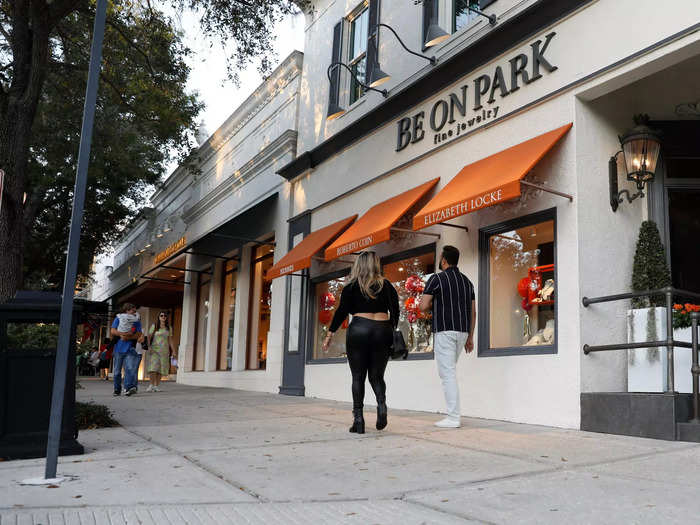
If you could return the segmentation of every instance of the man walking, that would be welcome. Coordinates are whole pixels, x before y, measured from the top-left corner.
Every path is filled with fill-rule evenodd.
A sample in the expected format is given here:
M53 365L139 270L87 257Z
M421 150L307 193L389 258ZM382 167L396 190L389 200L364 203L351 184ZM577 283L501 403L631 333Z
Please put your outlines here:
M435 356L439 375L442 381L447 408L447 417L434 424L442 428L457 428L461 427L459 393L456 375L456 364L463 348L469 354L473 349L473 335L476 317L475 297L473 284L457 267L459 256L459 249L448 245L443 248L439 264L442 272L434 274L428 281L419 305L420 311L427 312L432 308L432 322Z
M142 329L140 319L136 312L136 307L130 303L125 303L122 307L122 313L117 315L111 327L111 335L118 339L114 346L113 356L114 396L119 396L121 392L122 380L122 366L124 369L124 386L127 397L137 392L137 374L140 357L135 350L136 341L142 336Z

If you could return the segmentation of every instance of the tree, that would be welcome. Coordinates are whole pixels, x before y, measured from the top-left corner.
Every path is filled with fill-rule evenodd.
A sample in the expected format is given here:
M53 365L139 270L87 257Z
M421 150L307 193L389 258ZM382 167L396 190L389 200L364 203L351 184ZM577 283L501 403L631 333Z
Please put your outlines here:
M657 226L653 221L645 221L641 224L634 259L632 277L632 288L634 292L659 289L671 285L671 278L666 259L664 249ZM632 308L643 308L653 306L665 306L665 296L653 296L632 299Z
M188 53L168 21L156 11L112 13L106 28L104 49L105 63L101 73L101 88L98 97L78 267L78 275L87 276L94 255L104 249L119 236L119 232L147 200L149 185L159 182L170 151L179 151L184 156L188 150L187 132L192 128L201 104L184 90L189 70L183 61ZM83 107L83 99L74 95L83 91L86 82L91 34L91 12L79 10L62 20L57 29L58 38L69 43L62 47L69 52L49 61L46 82L32 131L24 215L26 234L23 274L26 286L38 288L60 287L65 265L65 250L72 208L72 197Z
M23 285L25 267L30 266L35 279L37 269L51 268L42 279L62 279L63 253L66 247L70 204L77 160L78 141L94 6L90 0L0 0L0 166L6 173L0 220L0 302L9 298ZM98 249L115 237L115 229L134 215L145 199L142 188L161 179L169 151L175 148L183 158L187 153L187 136L194 128L194 120L200 107L195 98L185 93L184 84L188 73L184 58L188 52L171 22L148 0L110 0L103 63L92 152L80 272L85 274L87 262ZM235 44L229 63L230 78L237 80L236 71L258 59L260 72L270 71L274 23L305 4L307 0L165 0L178 9L196 9L201 15L201 28L212 38Z

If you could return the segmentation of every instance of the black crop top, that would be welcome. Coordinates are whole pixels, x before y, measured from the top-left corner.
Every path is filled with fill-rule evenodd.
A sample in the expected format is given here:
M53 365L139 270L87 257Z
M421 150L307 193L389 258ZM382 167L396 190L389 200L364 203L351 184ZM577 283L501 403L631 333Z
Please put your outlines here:
M339 305L336 310L329 328L330 332L336 332L346 318L348 314L365 313L389 313L394 328L398 326L399 312L398 295L394 287L389 280L385 279L381 290L374 299L365 296L356 282L352 282L345 286L342 291Z

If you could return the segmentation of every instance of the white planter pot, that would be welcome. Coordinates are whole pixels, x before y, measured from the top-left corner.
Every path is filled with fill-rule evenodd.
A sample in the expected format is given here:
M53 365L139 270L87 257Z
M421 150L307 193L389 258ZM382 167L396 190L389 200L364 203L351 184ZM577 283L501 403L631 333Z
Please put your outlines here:
M665 347L628 350L628 392L664 392L667 388L667 351ZM627 323L628 342L641 342L666 339L666 307L657 307L628 310ZM674 380L675 391L685 393L692 393L692 380L691 369L692 359L690 349L676 347L674 351ZM690 328L674 330L674 340L690 342L691 338L691 332Z

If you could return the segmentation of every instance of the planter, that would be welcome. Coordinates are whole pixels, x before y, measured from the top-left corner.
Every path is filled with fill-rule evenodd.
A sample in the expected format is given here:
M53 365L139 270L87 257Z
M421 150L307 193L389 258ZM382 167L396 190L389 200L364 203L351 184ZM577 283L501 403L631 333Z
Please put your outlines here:
M665 392L667 385L667 355L666 347L628 350L628 365L627 369L628 385L628 392ZM666 307L661 307L627 310L627 324L628 342L642 342L666 339ZM675 392L692 393L692 379L691 370L692 358L690 349L676 347L674 351L674 358ZM678 341L691 342L691 328L674 329L674 339Z

